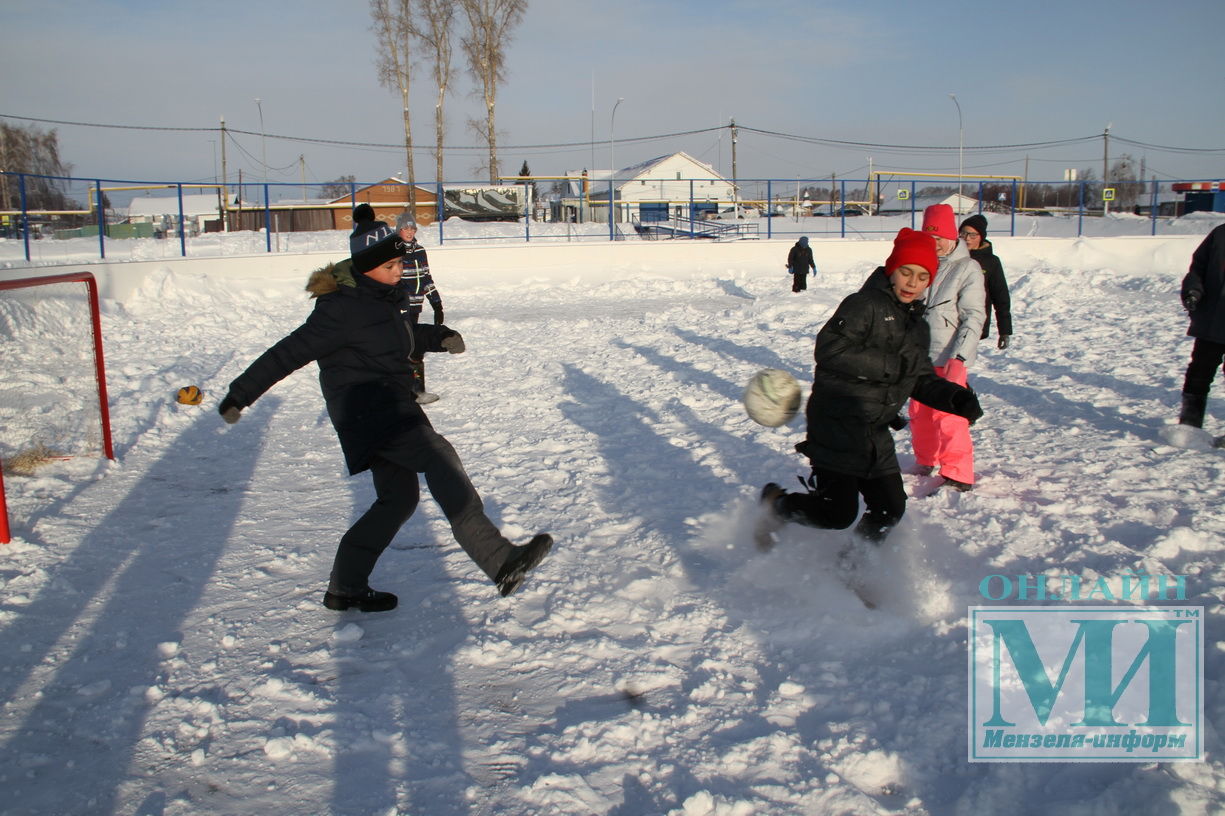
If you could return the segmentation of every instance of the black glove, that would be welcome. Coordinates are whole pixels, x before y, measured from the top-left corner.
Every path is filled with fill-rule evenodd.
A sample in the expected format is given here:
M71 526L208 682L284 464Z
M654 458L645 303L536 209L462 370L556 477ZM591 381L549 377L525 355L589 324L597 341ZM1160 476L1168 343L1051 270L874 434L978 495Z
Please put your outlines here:
M907 426L908 422L908 418L899 413L892 419L888 423L889 427L896 431L904 430Z
M1000 335L997 342L997 347L1000 351L1008 348L1010 341L1010 335Z
M974 390L966 388L954 395L951 401L952 413L967 419L971 425L984 414Z
M434 325L442 325L444 322L444 312L441 306L434 308Z
M231 424L237 423L241 417L242 408L239 404L238 400L230 392L221 402L218 407L218 412L226 423Z
M1189 292L1182 297L1182 302L1185 309L1188 313L1194 312L1199 304L1200 298L1199 294L1194 292Z
M452 354L464 353L466 347L462 337L459 333L454 331L440 342L442 348Z

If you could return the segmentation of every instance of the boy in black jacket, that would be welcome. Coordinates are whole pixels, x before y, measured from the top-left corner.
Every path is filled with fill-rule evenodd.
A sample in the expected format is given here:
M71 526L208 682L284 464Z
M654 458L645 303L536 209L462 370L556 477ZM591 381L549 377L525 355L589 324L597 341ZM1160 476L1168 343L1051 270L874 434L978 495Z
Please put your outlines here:
M849 527L859 514L859 498L862 494L866 510L855 530L861 537L880 542L905 514L906 495L889 425L905 402L912 397L932 407L975 421L982 413L974 391L935 375L929 355L929 330L920 299L940 265L932 235L903 228L895 239L893 251L882 268L878 268L863 289L846 297L816 337L813 388L806 408L807 438L799 447L812 463L811 492L788 493L775 483L766 484L760 496L766 512L755 536L760 549L769 549L775 531L788 521L812 527L842 529Z
M217 409L229 424L277 382L313 360L319 365L321 389L351 475L370 469L378 499L341 538L323 605L335 610L387 611L398 605L396 595L371 589L367 581L381 554L419 503L418 474L424 474L430 491L450 523L456 540L506 597L549 552L553 538L541 533L521 547L506 540L484 513L483 504L450 443L435 431L417 401L410 361L416 350L463 352L463 337L443 325L419 325L405 318L405 293L399 285L404 246L390 226L372 220L359 222L350 239L352 260L314 272L306 288L318 299L305 323L266 351L235 380Z

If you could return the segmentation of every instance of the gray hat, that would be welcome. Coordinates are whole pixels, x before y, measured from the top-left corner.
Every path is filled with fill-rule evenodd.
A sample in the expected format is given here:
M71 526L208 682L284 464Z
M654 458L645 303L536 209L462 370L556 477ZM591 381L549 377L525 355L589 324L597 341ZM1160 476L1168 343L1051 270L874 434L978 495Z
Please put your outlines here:
M398 216L396 222L396 227L397 231L407 228L417 229L417 225L411 212L405 211Z

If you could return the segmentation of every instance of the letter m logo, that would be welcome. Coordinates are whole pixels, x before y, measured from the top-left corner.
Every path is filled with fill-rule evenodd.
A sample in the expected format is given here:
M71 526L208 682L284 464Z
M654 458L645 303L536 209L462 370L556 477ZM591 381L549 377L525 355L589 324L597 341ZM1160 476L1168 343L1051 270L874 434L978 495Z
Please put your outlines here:
M1066 626L1074 627L1070 646L1053 667L1057 672L1053 680L1039 654L1025 621L1001 618L983 620L992 629L992 717L983 725L992 726L1017 725L1003 717L1001 702L1003 651L1007 651L1039 724L1045 726L1077 658L1083 652L1081 683L1076 684L1083 692L1082 717L1071 726L1110 726L1127 725L1178 726L1190 724L1179 720L1176 714L1176 627L1192 621L1135 619L1131 620L1071 618ZM1147 717L1139 722L1118 722L1114 717L1114 710L1120 699L1147 661ZM1144 627L1143 644L1131 657L1130 665L1115 683L1115 629L1120 625Z

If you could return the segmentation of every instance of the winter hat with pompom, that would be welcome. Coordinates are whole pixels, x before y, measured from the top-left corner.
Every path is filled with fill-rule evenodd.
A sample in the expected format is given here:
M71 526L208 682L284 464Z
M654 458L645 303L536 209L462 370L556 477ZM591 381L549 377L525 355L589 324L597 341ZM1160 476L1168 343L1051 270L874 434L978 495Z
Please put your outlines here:
M404 254L404 244L395 230L380 221L360 223L349 237L349 255L353 257L353 272L367 272Z
M927 270L934 280L939 263L935 240L930 233L916 231L909 228L902 228L894 239L894 248L885 263L886 273L891 274L903 265L917 265Z

